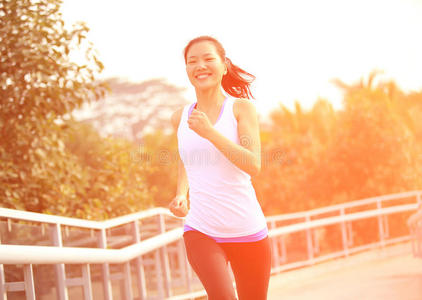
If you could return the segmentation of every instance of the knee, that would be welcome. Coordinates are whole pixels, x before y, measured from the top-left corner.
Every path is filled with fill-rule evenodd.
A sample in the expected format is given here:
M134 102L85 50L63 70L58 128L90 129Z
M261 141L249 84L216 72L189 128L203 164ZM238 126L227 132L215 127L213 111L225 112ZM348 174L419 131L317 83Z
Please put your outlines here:
M239 299L236 297L235 290L233 289L223 287L225 286L220 286L220 288L219 289L215 289L211 291L207 291L208 298L206 299L211 300L235 300Z

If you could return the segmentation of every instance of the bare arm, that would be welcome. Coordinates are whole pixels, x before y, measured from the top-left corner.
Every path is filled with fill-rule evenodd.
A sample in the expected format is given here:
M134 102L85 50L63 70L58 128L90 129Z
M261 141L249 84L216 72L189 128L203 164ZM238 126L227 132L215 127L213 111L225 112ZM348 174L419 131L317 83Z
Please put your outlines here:
M235 101L233 109L238 121L238 134L240 142L240 145L235 143L223 135L212 127L210 129L207 135L208 140L212 143L234 164L239 168L252 176L256 175L260 172L261 166L261 149L259 131L259 124L255 107L253 103L246 99L239 99Z
M183 196L187 196L188 190L189 188L188 181L185 168L184 167L183 163L181 160L179 155L177 155L178 165L178 174L177 189L176 196L182 195Z
M177 188L176 195L171 202L169 206L170 210L175 216L182 217L186 216L188 210L187 195L189 187L185 168L178 152L177 157L178 170L177 183ZM181 108L174 112L171 118L171 121L174 129L176 132L179 125L183 108Z
M187 193L189 188L188 181L185 168L184 167L183 163L180 157L180 153L178 153L177 156L178 171L177 188L176 196L187 196ZM174 112L171 118L171 121L174 129L176 132L179 125L181 117L181 114L183 109L181 108Z

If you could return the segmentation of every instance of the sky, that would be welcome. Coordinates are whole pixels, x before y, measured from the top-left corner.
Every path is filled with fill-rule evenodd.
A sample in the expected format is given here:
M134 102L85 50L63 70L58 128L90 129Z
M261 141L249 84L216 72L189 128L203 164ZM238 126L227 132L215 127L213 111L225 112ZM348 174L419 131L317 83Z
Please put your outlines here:
M211 1L189 0L121 0L117 1L103 0L63 0L62 13L66 23L85 22L90 29L88 39L92 41L105 68L101 77L118 77L137 82L161 77L174 85L187 88L185 96L190 103L196 101L195 94L186 74L183 56L183 48L191 39L201 35L210 35L216 38L223 44L227 55L234 64L257 76L251 88L256 100L257 110L263 115L282 104L292 109L296 100L307 110L320 98L329 100L337 110L342 108L342 93L332 82L336 77L349 85L369 76L370 72L376 70L383 71L380 80L392 79L406 92L422 90L422 0L307 0L281 1L217 0Z

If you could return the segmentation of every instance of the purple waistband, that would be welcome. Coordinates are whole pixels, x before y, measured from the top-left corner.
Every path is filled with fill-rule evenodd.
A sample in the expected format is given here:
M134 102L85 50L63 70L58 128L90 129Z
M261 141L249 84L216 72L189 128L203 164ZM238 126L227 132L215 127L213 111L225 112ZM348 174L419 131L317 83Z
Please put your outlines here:
M266 226L265 228L258 232L257 233L245 236L238 237L224 238L209 236L212 238L218 243L226 243L247 242L253 242L258 241L264 239L268 234L268 230ZM199 231L185 224L184 227L184 232L189 231Z

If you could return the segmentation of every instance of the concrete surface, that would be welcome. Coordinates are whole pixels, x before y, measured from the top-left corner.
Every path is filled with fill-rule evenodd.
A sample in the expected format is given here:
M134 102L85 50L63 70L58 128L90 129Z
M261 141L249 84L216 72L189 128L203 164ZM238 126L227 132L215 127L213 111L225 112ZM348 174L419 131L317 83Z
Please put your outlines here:
M410 243L404 243L380 249L376 249L352 255L346 258L342 258L300 269L282 272L271 277L269 287L268 300L353 300L422 300L422 259L412 257Z

